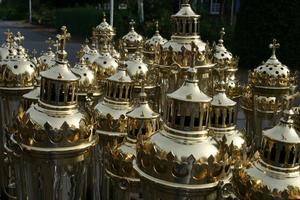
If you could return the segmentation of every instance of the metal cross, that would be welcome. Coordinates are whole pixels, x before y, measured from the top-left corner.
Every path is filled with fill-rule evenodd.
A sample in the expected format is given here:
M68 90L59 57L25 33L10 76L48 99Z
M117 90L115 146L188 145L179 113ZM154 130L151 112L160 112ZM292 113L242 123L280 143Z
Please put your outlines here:
M33 57L36 57L37 51L35 48L32 50Z
M275 56L276 50L276 49L280 47L280 44L276 42L278 41L275 39L273 39L273 43L269 45L270 49L272 49L272 55Z
M51 49L51 45L52 47L55 43L54 39L53 41L51 37L50 37L45 41L46 43L47 45L48 43L48 48Z
M129 23L131 27L131 30L134 30L135 21L132 19L131 20Z
M59 44L59 49L60 51L64 51L65 47L66 41L70 39L71 35L70 37L70 33L67 32L67 30L66 26L62 26L61 29L61 34L57 34L57 36L56 36L59 41L60 45Z
M220 33L220 38L222 41L225 34L225 30L224 27L222 27Z
M14 39L17 43L18 45L22 45L22 44L24 40L24 36L19 32L17 32L16 37Z
M156 33L159 33L159 22L157 21L155 21Z
M11 49L13 42L14 44L14 39L13 34L8 28L6 32L3 33L6 35L6 41L8 44L9 49Z

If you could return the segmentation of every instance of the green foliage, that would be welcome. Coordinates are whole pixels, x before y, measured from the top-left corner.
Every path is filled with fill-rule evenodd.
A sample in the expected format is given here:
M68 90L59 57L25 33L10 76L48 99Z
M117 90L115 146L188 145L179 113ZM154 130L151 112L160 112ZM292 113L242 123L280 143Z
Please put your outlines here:
M300 11L299 13L300 5L300 0L273 0L272 2L264 0L243 0L241 3L241 8L237 20L234 39L235 44L234 49L235 53L240 56L240 66L248 68L252 68L260 64L264 60L268 59L271 53L268 46L275 37L281 46L277 53L277 57L285 64L292 68L292 67L296 68L299 64L298 57L298 51L300 43Z
M55 13L54 23L53 24L56 29L58 29L62 26L65 25L69 28L68 29L72 34L79 35L87 37L91 36L92 27L94 27L100 23L102 19L102 13L98 10L92 7L78 7L76 8L65 8L57 9Z

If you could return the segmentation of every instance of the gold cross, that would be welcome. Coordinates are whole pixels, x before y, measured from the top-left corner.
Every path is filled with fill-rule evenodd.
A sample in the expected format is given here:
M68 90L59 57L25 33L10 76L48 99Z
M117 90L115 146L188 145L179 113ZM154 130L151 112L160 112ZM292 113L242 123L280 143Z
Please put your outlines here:
M13 39L18 43L16 44L21 45L24 40L24 36L19 32L17 32L16 37Z
M106 22L106 15L104 11L103 14L103 22Z
M131 20L129 23L131 27L131 30L134 30L135 21L132 19Z
M65 47L66 41L70 39L71 35L70 37L70 33L67 32L67 30L66 26L62 26L61 29L61 34L57 34L57 36L56 36L59 41L60 45L59 44L59 49L60 51L64 51Z
M272 55L275 56L276 50L276 49L280 47L280 44L276 42L278 41L275 39L273 39L273 43L269 45L270 49L272 49Z
M220 33L220 40L223 40L224 34L225 36L225 31L224 27L222 27Z
M159 31L159 22L157 21L155 21L156 32L158 33Z
M49 37L45 42L46 42L47 45L48 43L48 48L51 49L51 46L55 44L55 41L51 39L53 38Z
M34 47L32 51L33 57L35 57L37 53L37 51Z
M3 33L6 35L6 42L7 42L9 46L8 45L9 49L11 49L13 42L14 44L14 39L13 34L8 28L6 32Z

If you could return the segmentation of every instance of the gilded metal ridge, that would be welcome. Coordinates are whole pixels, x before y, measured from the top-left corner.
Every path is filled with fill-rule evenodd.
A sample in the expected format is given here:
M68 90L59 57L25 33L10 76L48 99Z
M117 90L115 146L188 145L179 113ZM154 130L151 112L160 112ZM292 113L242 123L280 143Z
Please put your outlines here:
M76 104L65 106L60 106L48 104L43 102L39 99L38 101L39 105L41 105L42 108L50 108L55 110L59 110L63 111L73 109L75 109L79 106Z
M97 134L105 136L115 137L119 137L121 138L127 135L127 133L125 132L118 132L106 131L97 129L96 132Z
M25 90L30 90L34 88L34 86L22 87L1 87L0 85L0 90L10 90L14 91Z
M279 167L277 167L273 165L267 163L262 160L264 159L259 159L258 161L253 164L261 171L265 173L267 173L269 171L273 172L271 173L276 173L287 176L288 177L293 177L297 175L300 175L300 166L293 167L289 168L283 167L285 168ZM264 169L260 167L260 166L264 167ZM255 164L258 163L259 163L259 165Z
M208 136L208 130L196 131L185 131L174 129L169 127L165 124L164 123L163 127L165 131L162 131L162 133L169 137L175 137L179 139L190 138L194 138L198 140L202 140L207 138Z
M111 172L107 169L105 169L105 172L111 176L112 177L127 181L135 182L139 183L140 181L140 179L139 178L125 177L119 176Z
M140 175L141 176L153 182L163 185L175 188L185 189L192 190L206 189L213 188L217 187L219 184L219 180L215 181L217 182L202 184L193 184L195 185L187 184L183 184L171 182L159 179L149 175L141 170L139 168L136 162L136 159L134 159L133 163L133 167ZM229 172L228 176L221 180L225 181L229 181L232 177L232 174L230 173Z
M106 97L104 97L104 102L110 104L114 105L118 105L122 106L122 105L130 107L131 106L131 102L129 101L121 101L123 102L119 101L115 101L110 99Z
M59 147L51 148L35 147L27 145L26 145L15 140L14 135L13 136L12 134L10 139L15 143L16 143L23 149L30 151L42 152L53 153L53 154L63 152L74 152L83 150L87 148L95 145L98 141L98 136L93 136L93 139L89 139L91 140L75 146L67 147Z

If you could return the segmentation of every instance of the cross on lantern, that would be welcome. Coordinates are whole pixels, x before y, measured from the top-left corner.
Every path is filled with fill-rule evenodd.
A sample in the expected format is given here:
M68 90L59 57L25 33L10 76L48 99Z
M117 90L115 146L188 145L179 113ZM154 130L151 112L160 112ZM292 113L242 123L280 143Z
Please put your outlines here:
M13 48L12 47L13 42L14 44L14 39L13 34L8 28L6 32L3 33L6 35L6 41L8 44L9 49Z
M135 21L132 19L131 20L129 23L131 27L131 30L134 30Z
M275 39L273 39L273 43L269 45L270 49L272 49L272 56L275 56L276 50L277 49L280 47L280 44L276 42L278 41Z
M50 37L45 41L46 43L47 45L48 43L48 49L51 49L51 45L52 47L55 43L54 39L53 41L51 37Z
M59 42L59 49L62 53L64 51L65 47L66 41L70 39L71 36L70 33L67 32L67 30L66 26L62 26L61 29L61 34L57 34L57 36L56 36Z

